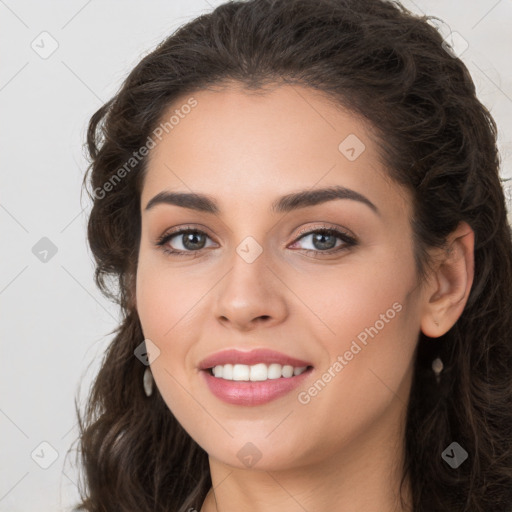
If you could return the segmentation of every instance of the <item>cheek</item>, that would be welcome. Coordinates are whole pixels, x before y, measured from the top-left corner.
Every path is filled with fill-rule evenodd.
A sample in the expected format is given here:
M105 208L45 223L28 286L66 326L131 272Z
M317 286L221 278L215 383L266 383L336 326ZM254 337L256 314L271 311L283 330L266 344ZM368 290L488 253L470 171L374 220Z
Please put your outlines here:
M323 335L319 339L328 340L334 350L346 342L377 323L378 330L383 334L399 327L409 298L408 294L415 287L416 275L412 258L397 258L394 252L382 252L371 259L364 257L352 260L346 264L319 271L308 279L296 278L290 286L308 309L313 313L312 317L318 333Z
M151 272L146 272L143 268L139 268L137 279L137 289L136 293L137 305L137 309L143 332L145 337L155 341L162 339L165 334L172 326L172 320L173 308L171 307L172 299L172 291L165 292L165 287L155 277Z
M155 261L155 257L151 255L147 257L141 254L137 271L136 296L138 313L145 336L149 338L153 337L157 340L167 343L176 332L190 325L194 316L194 306L202 295L208 290L205 282L204 284L205 291L201 291L201 283L194 282L194 286L190 286L191 280L186 277L187 271L166 268L162 261Z
M297 424L308 424L311 436L321 439L310 456L327 455L335 449L340 449L366 437L369 432L375 429L383 431L400 408L407 403L412 375L412 366L417 337L417 326L414 319L417 315L415 302L407 297L407 292L397 287L390 294L390 289L374 289L372 293L344 296L353 302L336 317L336 305L332 304L330 316L324 317L336 334L323 337L321 343L328 355L327 361L319 368L315 379L298 391L298 404L294 418ZM317 418L317 426L310 425L312 417Z
M323 361L319 373L321 380L319 387L327 406L340 393L355 407L369 407L372 402L376 407L381 399L383 404L392 394L386 386L395 391L401 388L410 370L419 331L419 315L416 288L416 274L413 260L396 259L390 254L368 264L361 260L360 265L351 265L349 269L341 268L335 273L308 280L299 293L308 298L307 304L318 316L315 339L321 344L328 358ZM324 387L331 389L324 393L322 386L324 380L331 382Z

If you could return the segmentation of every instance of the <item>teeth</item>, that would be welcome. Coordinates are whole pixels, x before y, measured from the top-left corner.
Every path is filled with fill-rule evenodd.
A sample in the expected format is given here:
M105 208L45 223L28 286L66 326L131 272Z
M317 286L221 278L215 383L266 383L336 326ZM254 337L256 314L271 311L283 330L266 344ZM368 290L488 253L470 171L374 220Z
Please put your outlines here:
M233 370L232 377L234 381L245 381L249 380L250 376L250 369L251 368L246 365L237 364L233 365Z
M240 364L234 364L218 365L212 368L212 372L215 377L227 380L242 381L264 381L269 379L288 378L302 374L308 367L294 367L290 365L282 365L274 363L268 365L260 363L252 366Z

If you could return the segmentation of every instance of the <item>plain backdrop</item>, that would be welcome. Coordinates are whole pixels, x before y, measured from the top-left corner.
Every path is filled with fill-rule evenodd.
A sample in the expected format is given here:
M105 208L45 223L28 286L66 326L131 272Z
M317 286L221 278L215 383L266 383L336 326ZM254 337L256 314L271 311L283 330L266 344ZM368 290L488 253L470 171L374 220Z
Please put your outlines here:
M74 402L80 382L84 398L118 318L117 309L104 298L94 286L92 257L86 243L85 231L89 202L80 200L81 181L86 168L84 147L86 125L91 115L115 93L124 78L140 59L180 25L223 2L211 0L155 0L146 2L129 0L65 0L58 1L0 0L0 42L2 53L0 72L0 130L1 160L0 215L2 258L0 274L1 333L0 458L0 512L51 512L68 510L77 501L75 454L66 455L77 435ZM489 108L498 125L503 177L512 177L512 67L510 57L512 49L512 3L507 0L403 0L403 4L412 11L442 18L439 29L445 36L457 31L458 42L469 45L461 56L473 76L481 101ZM512 202L512 187L506 186L509 207Z

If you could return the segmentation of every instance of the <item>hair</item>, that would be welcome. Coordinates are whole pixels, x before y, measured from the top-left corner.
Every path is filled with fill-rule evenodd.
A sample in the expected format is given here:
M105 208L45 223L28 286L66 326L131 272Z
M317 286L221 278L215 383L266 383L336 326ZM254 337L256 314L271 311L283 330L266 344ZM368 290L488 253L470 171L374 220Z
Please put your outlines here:
M473 284L464 310L451 330L435 340L419 332L405 429L402 489L407 477L411 485L413 512L511 512L512 504L512 243L501 179L496 122L476 96L474 83L464 63L446 48L431 16L416 16L396 2L380 0L253 0L227 2L185 24L144 57L128 75L116 95L94 113L88 125L87 148L91 160L83 181L93 205L88 219L88 241L95 260L95 282L103 294L118 305L123 314L88 396L83 415L79 410L79 445L84 479L76 511L185 511L192 507L199 510L211 483L207 453L183 430L158 391L146 398L142 384L144 368L133 352L144 339L134 300L135 281L140 235L140 195L149 156L139 157L119 180L119 170L145 145L171 106L193 92L234 83L257 92L272 84L296 84L315 89L352 114L364 119L376 134L380 157L391 179L411 191L413 214L411 220L419 281L428 274L430 248L446 248L447 237L465 220L475 232ZM454 470L440 455L454 441L468 451L468 459ZM432 360L439 355L445 365L439 385L431 368Z

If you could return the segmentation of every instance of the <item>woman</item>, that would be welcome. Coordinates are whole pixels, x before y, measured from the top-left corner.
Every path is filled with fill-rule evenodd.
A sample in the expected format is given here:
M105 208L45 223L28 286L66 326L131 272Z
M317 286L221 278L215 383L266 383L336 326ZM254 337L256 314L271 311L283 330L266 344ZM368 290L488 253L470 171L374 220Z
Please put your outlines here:
M122 307L123 319L107 352L80 422L85 485L79 510L93 511L368 511L510 511L512 502L512 449L509 432L512 418L512 244L499 172L495 121L477 98L469 72L425 18L414 16L401 6L380 0L252 0L227 3L181 27L135 67L116 96L93 115L87 132L91 164L86 178L93 203L88 229L99 288Z

